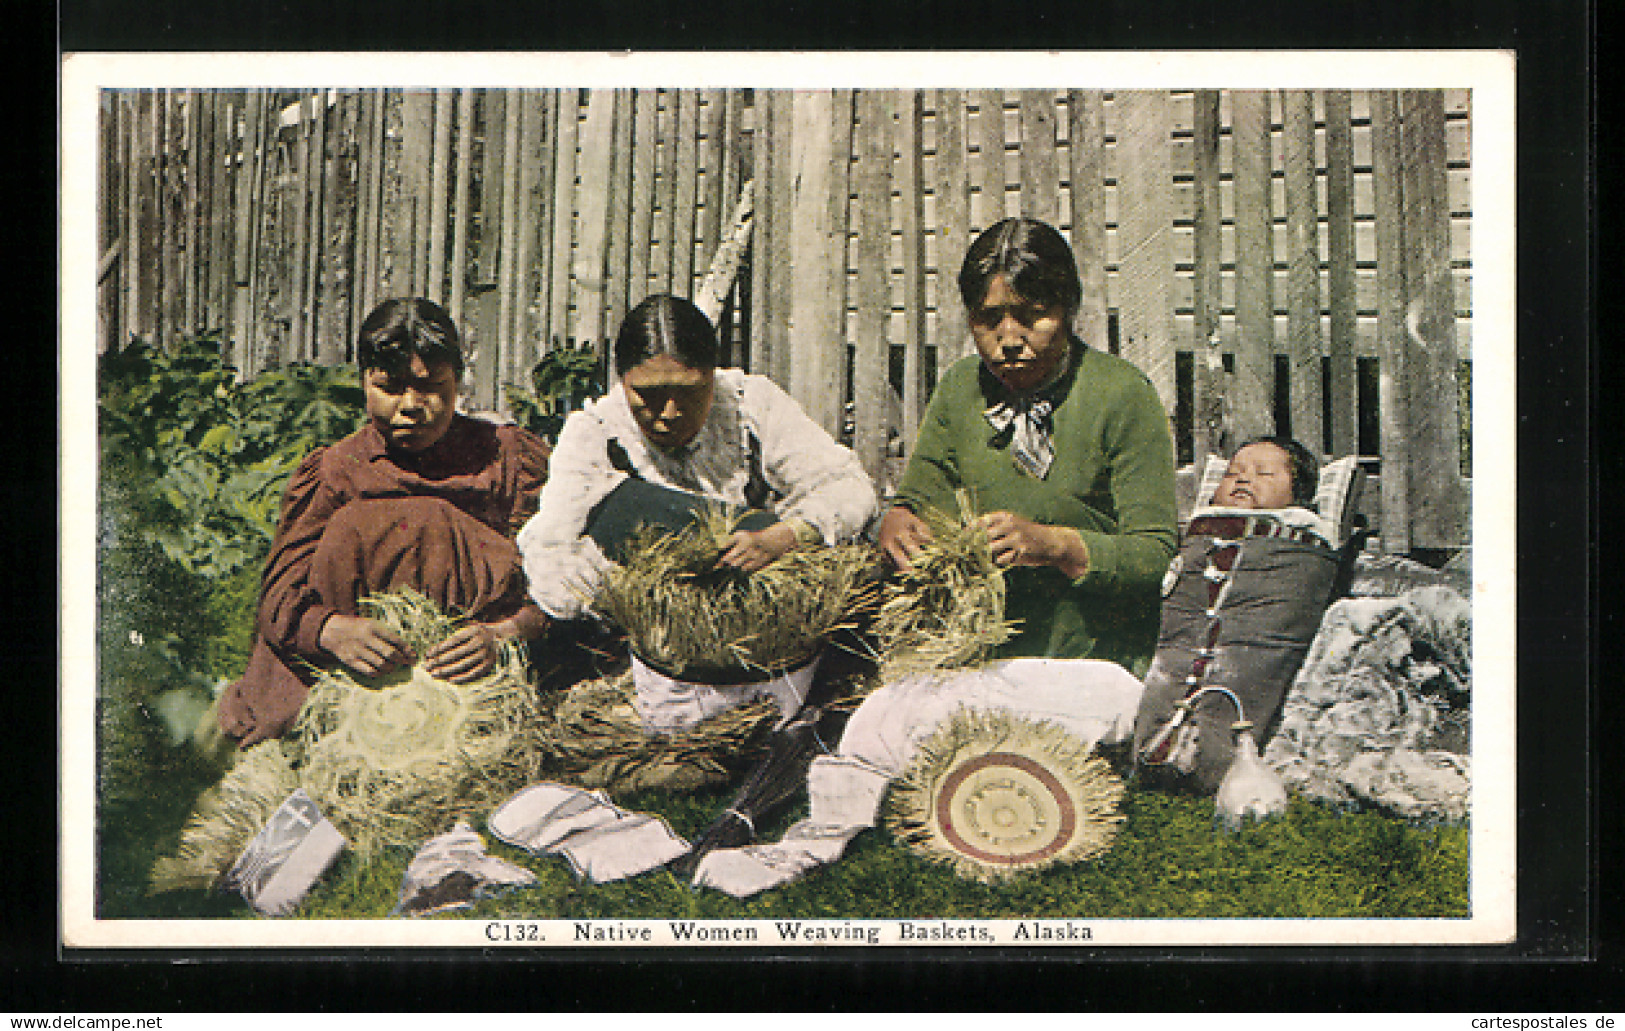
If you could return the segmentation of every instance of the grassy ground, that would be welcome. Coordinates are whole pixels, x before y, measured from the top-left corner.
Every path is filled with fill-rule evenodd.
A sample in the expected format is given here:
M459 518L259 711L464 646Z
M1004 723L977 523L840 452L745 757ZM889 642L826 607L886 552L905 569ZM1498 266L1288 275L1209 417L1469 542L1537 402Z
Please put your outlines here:
M1097 861L1041 872L995 887L965 881L897 846L882 828L857 837L844 860L785 887L742 901L712 890L693 890L661 869L613 885L578 884L563 859L531 856L487 838L491 852L535 870L539 885L506 893L444 918L522 918L1011 917L1168 918L1253 917L1464 917L1468 915L1468 830L1462 826L1419 827L1373 812L1343 812L1297 800L1284 817L1231 834L1213 826L1211 802L1132 785L1124 803L1126 821L1113 849ZM106 917L246 917L252 914L236 898L186 891L148 898L141 889L146 867L161 848L170 847L188 806L182 782L202 786L201 770L176 768L165 778L168 787L103 813L101 914ZM303 918L383 918L393 910L409 855L399 851L364 866L345 854L296 913ZM649 792L617 800L626 808L662 813L679 833L691 837L721 809L727 792L680 795ZM799 814L791 812L767 832L773 839Z

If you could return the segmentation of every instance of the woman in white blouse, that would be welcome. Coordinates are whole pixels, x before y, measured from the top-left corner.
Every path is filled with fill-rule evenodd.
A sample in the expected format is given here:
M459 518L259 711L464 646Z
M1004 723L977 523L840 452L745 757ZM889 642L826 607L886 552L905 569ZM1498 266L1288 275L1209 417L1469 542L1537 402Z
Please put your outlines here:
M620 383L567 419L552 453L538 511L517 537L532 595L552 620L580 617L594 581L610 560L587 529L595 508L631 478L742 508L770 511L777 520L758 529L737 531L718 563L753 572L794 547L835 543L858 536L878 511L874 486L852 452L837 443L770 379L717 365L718 337L707 317L689 301L669 295L651 295L625 318L614 344L613 358Z

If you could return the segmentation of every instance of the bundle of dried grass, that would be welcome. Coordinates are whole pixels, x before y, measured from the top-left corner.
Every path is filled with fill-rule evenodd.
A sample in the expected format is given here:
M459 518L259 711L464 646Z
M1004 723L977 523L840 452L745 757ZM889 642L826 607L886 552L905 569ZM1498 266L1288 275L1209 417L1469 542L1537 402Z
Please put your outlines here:
M222 781L199 799L174 855L160 859L151 872L151 891L212 887L285 798L301 786L365 860L384 847L413 847L459 820L484 812L539 776L542 720L526 672L522 647L504 644L494 670L476 681L460 685L432 678L419 664L379 678L358 678L343 670L321 670L289 737L262 743L244 752ZM405 590L364 598L361 611L396 632L416 655L424 655L463 623L417 592Z
M1013 637L1014 624L1005 620L1005 578L1002 570L994 564L986 531L974 522L977 514L966 490L956 491L957 516L931 509L920 515L933 534L906 570L885 585L873 628L878 643L880 680L889 681L914 673L976 665L986 660L991 650Z
M387 847L413 847L461 819L471 819L537 778L541 762L540 715L526 674L522 647L505 643L493 671L477 680L459 684L433 678L419 665L379 678L356 678L344 669L322 670L295 725L289 749L301 784L364 859ZM453 632L460 623L417 592L403 591L365 599L363 613L395 629L420 656Z
M265 741L241 753L222 780L203 794L182 831L176 853L159 859L150 871L149 892L156 893L180 889L207 890L214 886L285 798L298 787L298 778L278 741Z
M1003 881L1026 871L1095 858L1111 848L1123 818L1117 809L1125 790L1123 782L1087 745L1052 724L1029 721L1007 713L962 710L922 745L902 777L893 783L886 804L886 824L896 838L926 859L950 866L959 876L988 883Z
M603 789L613 794L644 789L691 790L720 783L764 755L766 742L781 713L771 700L762 699L713 715L688 730L669 735L652 735L645 732L633 704L634 688L630 671L610 677L579 683L564 694L543 730L543 745L547 753L547 773L578 786Z
M715 566L738 522L738 515L708 506L694 525L676 533L646 529L633 536L619 565L611 568L599 581L590 600L594 611L627 632L632 650L649 665L677 678L696 680L745 671L768 675L803 665L815 655L831 632L850 626L853 615L872 591L875 565L871 548L855 545L790 551L752 575Z

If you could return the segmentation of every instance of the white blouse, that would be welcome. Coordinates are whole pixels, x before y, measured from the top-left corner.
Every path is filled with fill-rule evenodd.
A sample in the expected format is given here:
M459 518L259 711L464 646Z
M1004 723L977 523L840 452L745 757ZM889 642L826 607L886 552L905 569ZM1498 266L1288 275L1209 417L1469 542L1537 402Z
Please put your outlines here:
M744 507L751 475L750 436L759 442L762 475L777 496L772 508L780 519L798 518L816 529L827 545L858 537L879 510L874 486L854 454L836 442L804 413L796 401L769 379L734 369L715 371L712 408L697 437L685 447L667 454L649 443L635 421L623 389L618 386L568 417L552 454L538 509L517 537L531 594L543 610L556 619L582 616L595 580L610 562L585 531L590 511L629 476L611 466L607 446L616 439L640 477L647 481Z

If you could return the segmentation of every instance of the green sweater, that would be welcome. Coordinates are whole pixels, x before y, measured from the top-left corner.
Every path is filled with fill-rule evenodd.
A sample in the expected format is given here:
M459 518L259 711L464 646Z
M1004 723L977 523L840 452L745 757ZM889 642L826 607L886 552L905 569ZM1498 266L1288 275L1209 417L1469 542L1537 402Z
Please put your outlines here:
M1006 510L1042 524L1077 528L1090 556L1085 575L1073 581L1053 567L1009 569L1007 617L1021 621L1017 636L1000 654L1108 659L1142 676L1157 642L1160 583L1178 544L1171 427L1156 392L1142 372L1127 361L1074 343L1072 368L1054 391L1053 436L1055 459L1043 481L1020 470L1005 447L994 447L994 431L983 412L996 401L997 383L975 356L954 364L938 383L923 419L918 440L895 500L917 513L932 508L955 512L954 489L968 487L979 512Z

